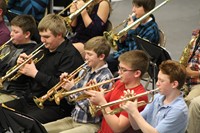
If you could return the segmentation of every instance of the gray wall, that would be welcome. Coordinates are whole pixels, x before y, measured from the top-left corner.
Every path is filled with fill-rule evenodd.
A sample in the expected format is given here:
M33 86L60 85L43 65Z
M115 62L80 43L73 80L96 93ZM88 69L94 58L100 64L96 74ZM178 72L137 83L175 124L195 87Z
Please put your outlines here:
M159 26L165 33L167 39L166 48L170 53L172 58L173 59L178 61L184 48L191 38L191 34L193 29L200 28L200 0L172 0L157 10L153 13ZM113 11L110 19L114 27L120 23L125 19L126 19L131 12L132 6L132 0L124 0L115 2L115 0L112 0L112 5ZM157 5L163 2L163 0L157 0Z

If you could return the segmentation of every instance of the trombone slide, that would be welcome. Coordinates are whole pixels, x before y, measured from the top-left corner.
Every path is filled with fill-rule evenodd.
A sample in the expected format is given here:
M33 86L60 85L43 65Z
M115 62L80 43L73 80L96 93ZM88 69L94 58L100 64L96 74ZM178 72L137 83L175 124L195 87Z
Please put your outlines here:
M117 40L120 38L128 31L133 27L139 23L146 18L155 11L164 5L168 2L170 1L168 0L166 0L160 4L150 11L138 19L130 25L125 28L119 32L116 36L117 36Z

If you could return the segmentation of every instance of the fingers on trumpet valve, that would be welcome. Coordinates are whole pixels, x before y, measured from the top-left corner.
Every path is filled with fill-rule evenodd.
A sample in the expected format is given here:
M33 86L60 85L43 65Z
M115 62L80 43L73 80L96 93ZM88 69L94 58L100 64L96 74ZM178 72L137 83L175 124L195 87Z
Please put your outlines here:
M74 84L74 79L72 78L73 79L68 78L69 76L69 74L65 72L61 74L60 77L60 81L64 82L63 83L61 87L66 90L69 90L74 86L75 82Z

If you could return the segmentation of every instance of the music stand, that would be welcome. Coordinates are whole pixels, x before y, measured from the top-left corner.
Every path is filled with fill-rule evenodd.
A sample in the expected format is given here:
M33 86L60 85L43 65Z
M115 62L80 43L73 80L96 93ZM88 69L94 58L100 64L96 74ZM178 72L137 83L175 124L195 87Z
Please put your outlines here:
M171 58L168 52L163 48L153 43L138 36L134 36L134 38L136 42L136 44L139 50L143 50L149 57L150 59L150 63L148 71L148 73L150 76L152 80L152 89L156 88L155 87L155 84L157 80L157 75L159 70L158 66L160 65L162 61L169 60L171 60Z
M47 132L43 126L42 127L41 123L36 120L35 119L25 115L0 106L0 128L1 128L0 132L7 133L40 133L47 133Z

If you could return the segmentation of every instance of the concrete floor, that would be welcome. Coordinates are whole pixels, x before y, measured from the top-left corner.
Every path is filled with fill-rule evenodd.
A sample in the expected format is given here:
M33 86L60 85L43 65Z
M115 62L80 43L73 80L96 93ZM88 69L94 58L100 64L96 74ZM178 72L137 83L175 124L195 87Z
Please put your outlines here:
M191 34L193 29L200 28L200 0L170 0L169 2L157 10L153 13L159 26L164 32L166 36L167 41L166 44L166 48L169 52L171 55L172 59L176 60L180 60L179 59L184 48L191 38ZM127 18L130 13L131 15L132 4L132 0L112 0L112 5L113 11L111 15L110 19L114 27L120 23L125 19ZM163 2L165 0L157 0L157 5Z

